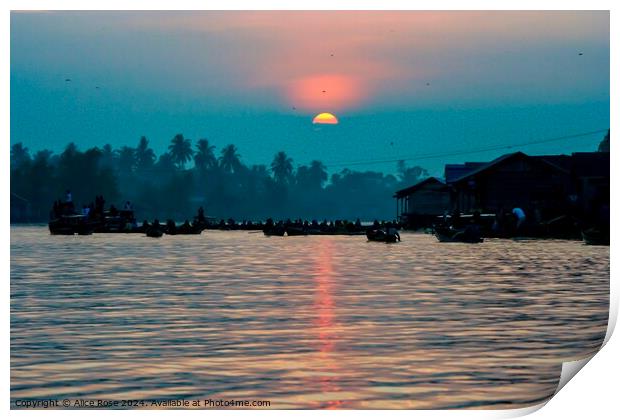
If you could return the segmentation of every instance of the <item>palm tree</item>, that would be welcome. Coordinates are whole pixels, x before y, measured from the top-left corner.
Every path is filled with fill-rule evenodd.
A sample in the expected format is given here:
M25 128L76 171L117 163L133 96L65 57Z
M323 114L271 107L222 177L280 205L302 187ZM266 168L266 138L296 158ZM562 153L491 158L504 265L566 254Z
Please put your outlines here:
M327 174L325 166L319 161L315 160L312 161L310 166L299 166L296 172L296 181L298 186L303 189L309 189L320 190L327 179Z
M156 157L156 156L153 150L149 147L149 143L148 139L144 136L142 136L136 149L135 152L136 168L141 171L147 170L153 167Z
M115 153L110 144L105 144L102 149L102 157L100 163L102 167L104 166L109 168L113 168L116 158Z
M293 172L293 160L287 156L285 152L281 151L275 155L274 159L271 164L271 168L275 182L281 184L285 184L289 182L292 176Z
M118 162L118 168L121 173L128 174L134 171L135 165L135 159L136 155L135 153L135 149L127 146L123 146L122 148L117 151L118 159L117 164Z
M219 159L220 166L224 171L228 173L232 173L239 170L241 166L240 156L237 152L235 145L230 144L222 149L221 153L221 157Z
M317 160L313 160L310 165L310 169L309 171L312 179L316 185L317 185L320 189L327 180L328 176L325 165L321 162Z
M189 161L193 154L193 151L191 147L191 140L184 138L182 134L177 134L171 141L171 143L168 148L171 156L173 160L179 168L184 168L186 162Z
M217 160L214 153L215 146L209 144L209 141L206 139L200 139L196 145L196 151L194 155L194 159L195 165L198 170L202 172L206 171L208 169L214 168L217 164Z
M17 168L30 161L31 161L31 157L27 147L24 147L22 143L20 142L15 144L11 148L11 153L10 151L11 159L11 165Z

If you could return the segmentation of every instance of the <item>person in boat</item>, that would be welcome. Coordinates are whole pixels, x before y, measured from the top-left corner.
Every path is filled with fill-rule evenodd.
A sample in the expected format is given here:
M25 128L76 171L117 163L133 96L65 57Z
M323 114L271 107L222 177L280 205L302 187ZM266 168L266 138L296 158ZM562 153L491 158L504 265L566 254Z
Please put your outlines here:
M480 229L480 211L474 211L472 219L468 225L465 228L463 233L466 240L474 242L479 240L481 236Z
M401 239L397 229L395 227L391 226L387 228L387 234L390 235L394 235L399 243L401 240Z
M72 197L72 195L71 191L67 188L65 195L64 209L65 209L64 213L67 214L73 214L75 213L75 209Z
M203 206L200 206L197 212L197 220L199 223L203 223L206 221L205 217L204 210Z
M451 215L451 226L453 229L457 229L461 226L460 212L459 210L455 208Z

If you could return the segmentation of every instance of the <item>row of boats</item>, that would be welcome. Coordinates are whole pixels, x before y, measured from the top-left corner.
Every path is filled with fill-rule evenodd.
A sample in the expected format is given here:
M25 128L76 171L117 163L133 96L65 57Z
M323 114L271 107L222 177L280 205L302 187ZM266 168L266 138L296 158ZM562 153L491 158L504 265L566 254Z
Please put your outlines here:
M71 214L59 215L49 222L50 233L54 235L89 235L93 233L140 233L150 237L160 237L164 235L199 235L206 229L262 231L265 236L286 236L330 235L361 236L365 235L368 241L390 243L401 242L396 225L389 222L380 224L376 222L371 226L363 226L359 221L355 223L338 221L334 223L282 222L274 223L270 219L265 223L254 223L246 222L239 224L233 221L213 223L200 213L192 222L187 221L179 225L169 219L164 225L155 220L152 224L145 221L139 227L135 221L133 210L127 209L118 211L105 211L100 217L91 217L79 214ZM481 229L487 233L482 233L479 224L469 223L458 229L454 225L438 223L431 231L440 242L483 243L484 237L489 235L488 229ZM591 228L581 230L583 242L589 245L609 245L609 230Z
M183 235L200 234L207 226L206 221L199 221L195 220L193 224L188 221L178 226L174 221L168 220L166 224L160 224L157 219L152 223L144 221L142 225L138 226L134 217L133 210L122 210L117 212L110 212L106 211L101 217L90 217L86 215L78 214L70 214L60 215L49 222L48 227L52 235L90 235L94 233L140 233L152 237L160 237L164 234L173 235Z

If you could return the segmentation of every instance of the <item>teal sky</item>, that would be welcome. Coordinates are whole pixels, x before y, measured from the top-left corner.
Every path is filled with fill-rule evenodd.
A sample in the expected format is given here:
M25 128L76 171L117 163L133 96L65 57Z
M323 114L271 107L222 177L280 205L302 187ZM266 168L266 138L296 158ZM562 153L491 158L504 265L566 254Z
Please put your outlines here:
M247 164L269 163L277 151L284 150L300 165L318 158L328 165L358 161L409 158L520 143L609 128L609 12L369 12L11 12L11 144L22 142L32 150L48 148L59 152L71 140L83 149L108 143L114 146L136 145L141 135L146 135L157 154L164 152L171 138L179 132L192 139L207 138L219 149L233 142ZM518 148L527 153L565 153L594 150L604 134ZM444 163L493 159L504 150L458 156L410 161L440 176ZM312 118L320 112L333 112L341 122L337 125L312 125ZM395 172L395 162L351 167Z

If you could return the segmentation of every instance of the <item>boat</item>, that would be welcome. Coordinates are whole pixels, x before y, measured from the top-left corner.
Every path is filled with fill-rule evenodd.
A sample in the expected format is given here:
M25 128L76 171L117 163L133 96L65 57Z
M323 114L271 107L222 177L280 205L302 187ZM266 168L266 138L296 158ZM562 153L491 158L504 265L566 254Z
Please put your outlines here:
M181 235L200 235L202 232L206 227L205 226L191 225L182 225L177 228L176 234Z
M297 227L289 226L286 228L286 232L288 236L303 236L308 235L308 231L306 228L302 227Z
M108 210L104 212L95 229L95 232L100 233L129 233L138 232L133 210L126 209L124 210L116 210L112 211Z
M286 228L283 226L272 226L274 227L266 228L263 231L263 232L265 236L283 236L286 232Z
M596 228L591 228L589 229L585 229L581 231L582 236L583 240L586 245L610 245L610 238L609 231L606 232Z
M482 243L484 240L480 235L478 230L474 228L469 227L461 229L457 229L450 227L435 227L435 235L440 242L451 242L474 243Z
M391 243L395 243L400 241L400 237L397 232L393 232L389 233L383 230L379 229L369 229L366 234L368 241L380 242Z
M164 232L164 231L163 227L150 227L150 228L146 230L146 235L147 237L151 237L158 238L163 236Z
M157 238L162 237L166 230L166 226L160 224L158 220L155 220L153 224L147 227L145 232L147 237L152 237Z
M88 219L85 215L73 214L71 215L63 215L49 222L48 226L51 234L54 235L90 235L95 231L96 224Z

